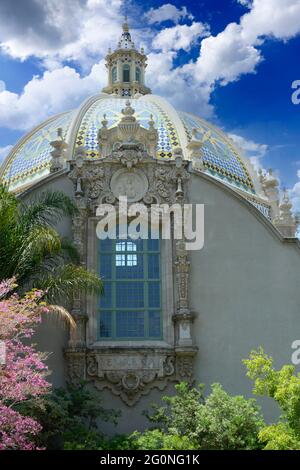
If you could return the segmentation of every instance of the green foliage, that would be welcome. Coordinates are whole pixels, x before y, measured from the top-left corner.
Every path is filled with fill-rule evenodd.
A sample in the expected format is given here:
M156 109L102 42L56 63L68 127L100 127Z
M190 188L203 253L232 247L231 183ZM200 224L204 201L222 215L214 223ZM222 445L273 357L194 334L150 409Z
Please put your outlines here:
M255 449L260 447L258 440L258 433L263 425L263 420L258 407L253 399L248 400L241 396L229 396L218 383L213 385L211 394L204 399L203 394L203 386L192 388L185 382L175 386L177 394L171 397L162 397L167 406L161 407L153 406L154 413L147 416L157 429L136 435L139 448L168 449L224 449Z
M148 430L143 433L134 432L131 436L133 443L134 449L143 450L190 450L197 449L196 443L192 442L189 437L185 436L181 436L177 434L165 433L159 429L152 430Z
M78 265L79 259L78 253L71 241L60 237L55 228L58 222L65 216L74 216L77 212L77 208L71 199L61 191L45 191L36 197L24 202L8 191L6 187L0 185L0 281L15 277L20 291L32 288L47 289L47 300L66 301L72 298L74 291L81 290L102 292L102 283L96 275L87 271Z
M257 436L260 429L263 425L263 420L258 407L253 399L246 399L242 396L231 396L225 392L220 384L213 384L211 393L206 399L204 404L200 406L196 415L196 427L195 438L201 449L234 450L247 450L259 448L258 438Z
M51 449L63 448L70 449L96 449L101 448L101 442L106 442L103 435L98 429L99 421L110 422L116 424L120 413L111 409L104 409L99 398L99 394L89 388L85 381L75 386L70 385L65 388L57 389L53 393L42 399L25 402L20 411L25 415L33 417L41 424L43 429L38 438L38 445Z
M254 381L254 386L253 391L256 395L267 396L275 400L278 404L281 410L281 415L278 424L264 427L259 434L260 441L265 445L265 449L300 449L300 374L295 374L295 367L291 365L285 365L278 371L274 369L272 357L266 355L261 347L258 351L251 351L249 359L243 360L247 368L247 376Z
M151 422L155 424L158 429L169 432L174 430L174 435L191 435L196 430L196 417L200 404L204 402L203 391L203 385L199 385L199 389L190 387L187 383L183 382L174 386L177 393L173 396L164 396L162 399L166 405L162 407L158 407L156 404L152 405L152 414L146 413L146 415Z

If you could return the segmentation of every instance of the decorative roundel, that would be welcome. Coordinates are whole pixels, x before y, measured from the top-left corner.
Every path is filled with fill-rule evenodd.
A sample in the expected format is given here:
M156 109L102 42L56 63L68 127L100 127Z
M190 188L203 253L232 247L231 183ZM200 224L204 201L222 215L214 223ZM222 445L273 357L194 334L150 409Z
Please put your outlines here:
M87 157L93 159L101 158L98 139L98 131L105 115L109 128L117 125L122 115L121 111L125 105L125 99L112 97L111 95L100 94L90 99L77 109L51 118L36 128L22 139L12 150L0 169L0 178L14 190L22 190L49 174L52 148L50 142L57 139L57 129L62 127L62 134L68 145L68 158L72 158L78 147L84 147ZM131 104L135 111L135 116L142 126L148 128L150 120L153 118L158 134L157 158L165 160L173 159L175 147L181 146L185 153L185 148L193 133L195 138L201 140L203 160L205 171L214 177L232 186L248 193L255 194L254 184L245 162L232 142L224 133L200 118L184 112L178 112L163 99L150 94L142 97L131 98Z

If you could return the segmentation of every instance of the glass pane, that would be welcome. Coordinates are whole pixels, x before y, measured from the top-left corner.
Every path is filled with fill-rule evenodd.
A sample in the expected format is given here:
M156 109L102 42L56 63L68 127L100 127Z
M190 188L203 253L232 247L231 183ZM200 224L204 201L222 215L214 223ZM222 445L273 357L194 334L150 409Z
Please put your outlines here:
M111 312L106 311L102 311L100 314L100 337L103 338L107 338L112 336L112 327L111 316Z
M100 275L104 280L107 279L111 279L112 277L112 265L111 260L112 256L109 254L103 254L101 255L100 256Z
M144 275L143 262L143 254L127 253L129 254L116 254L116 279L143 279Z
M100 240L100 252L108 251L112 251L112 240L108 238L104 240Z
M119 308L127 307L132 308L137 308L144 307L144 287L143 282L117 282L116 285L116 307Z
M127 311L116 311L116 336L120 338L121 337L144 337L144 312L140 311L135 312Z
M149 335L150 337L154 337L156 338L161 337L161 325L160 318L161 320L161 315L160 311L149 311L148 315L149 323Z
M148 241L148 251L159 251L159 245L160 241L161 240L157 239L152 238L154 239L149 238Z
M104 296L103 294L100 298L100 306L103 307L108 308L112 308L112 283L108 282L104 282L103 284L104 290Z
M160 278L159 259L159 255L157 254L149 254L148 257L148 278L151 279L158 279Z
M129 82L130 80L130 70L129 66L124 66L123 71L123 82Z
M160 307L160 284L157 282L149 282L148 287L148 303L149 307L154 308Z

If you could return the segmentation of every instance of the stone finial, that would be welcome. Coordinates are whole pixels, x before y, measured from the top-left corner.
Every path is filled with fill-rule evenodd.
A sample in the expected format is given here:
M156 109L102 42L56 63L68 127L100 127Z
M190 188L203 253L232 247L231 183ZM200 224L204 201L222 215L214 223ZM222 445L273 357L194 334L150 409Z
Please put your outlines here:
M289 198L288 191L284 188L283 196L279 206L279 214L274 221L274 224L282 234L283 236L288 237L295 237L296 232L297 228L297 222L296 218L292 215L292 204Z
M127 100L125 104L125 108L123 108L121 112L122 112L123 115L122 120L130 118L135 121L136 120L134 116L135 112L135 110L133 109L129 100Z
M199 139L197 134L198 130L194 128L192 131L192 137L186 148L187 148L189 157L192 161L193 165L196 169L203 170L203 159L202 148L203 144L202 140Z
M51 148L52 146L54 150L51 151L52 161L51 159L50 172L52 173L63 169L65 160L66 160L66 150L68 146L63 137L63 133L62 128L58 128L57 131L57 140L50 142Z
M279 214L279 183L278 179L274 176L272 168L267 171L264 174L262 170L259 174L260 181L264 192L269 201L271 208L271 219L273 223Z

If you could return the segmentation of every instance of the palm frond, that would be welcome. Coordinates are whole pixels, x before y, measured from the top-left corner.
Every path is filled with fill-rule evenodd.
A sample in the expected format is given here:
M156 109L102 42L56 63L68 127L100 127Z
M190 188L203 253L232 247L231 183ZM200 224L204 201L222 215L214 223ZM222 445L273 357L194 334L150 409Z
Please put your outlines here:
M53 269L53 271L43 278L37 281L36 287L47 290L47 294L46 299L51 302L55 299L55 301L72 301L74 292L96 293L102 296L103 292L103 284L100 278L95 274L86 270L84 267L71 264L66 264L68 265L59 266Z
M55 317L56 316L59 321L62 322L72 330L76 330L76 323L74 319L67 309L61 306L50 304L52 305L47 305L47 315L50 314L50 315Z
M14 273L18 278L20 283L22 278L27 277L31 274L40 266L47 255L58 254L61 249L61 240L59 234L51 227L36 226L31 228L31 230L28 234L19 244L11 260L12 265L14 265Z
M20 218L20 223L28 227L35 225L50 225L52 226L61 220L63 216L72 216L77 213L77 207L70 197L60 191L45 191L29 201L27 201L21 205Z
M72 263L77 264L80 262L80 257L77 249L74 243L70 240L65 237L61 239L61 249L65 258L70 260Z

